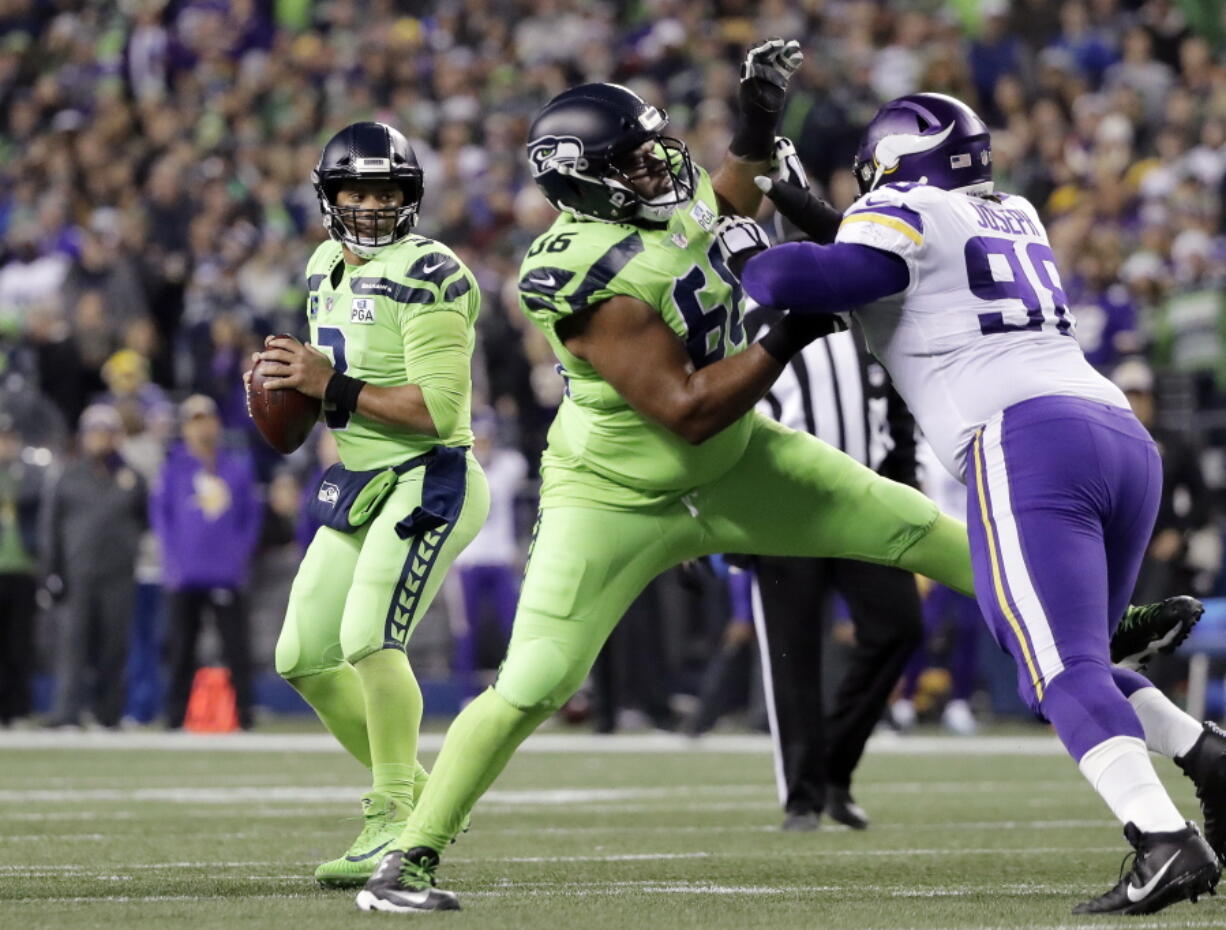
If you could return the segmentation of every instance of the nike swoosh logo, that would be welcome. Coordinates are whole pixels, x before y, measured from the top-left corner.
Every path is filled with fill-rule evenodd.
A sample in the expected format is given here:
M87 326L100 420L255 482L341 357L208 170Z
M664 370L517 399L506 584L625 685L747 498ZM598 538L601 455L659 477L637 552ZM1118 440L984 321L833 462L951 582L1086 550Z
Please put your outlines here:
M556 280L552 274L542 276L533 276L528 279L530 283L545 287L552 287L556 286Z
M1130 902L1135 903L1142 901L1149 895L1180 854L1177 850L1171 857L1154 875L1144 886L1138 888L1129 883L1125 890Z
M429 890L425 890L416 892L410 892L397 889L385 893L389 898L395 902L407 906L418 906L426 904L429 900L430 894Z
M345 857L346 861L356 862L360 862L375 855L388 846L391 841L388 840L364 854L356 856L348 855Z
M422 275L429 275L441 268L446 263L446 259L443 259L432 265L423 265L422 270Z

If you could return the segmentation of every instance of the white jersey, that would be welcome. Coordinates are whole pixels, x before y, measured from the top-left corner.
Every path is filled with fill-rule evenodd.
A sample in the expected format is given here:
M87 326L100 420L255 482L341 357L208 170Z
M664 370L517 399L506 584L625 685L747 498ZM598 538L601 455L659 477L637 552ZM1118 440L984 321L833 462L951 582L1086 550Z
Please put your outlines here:
M1045 230L1033 206L1022 197L998 194L988 198L947 191L927 185L901 183L882 187L860 198L846 213L835 241L869 246L901 256L909 269L910 283L906 291L858 309L854 315L873 354L883 363L943 465L960 480L965 476L965 451L975 431L993 415L1020 401L1047 395L1076 396L1128 408L1125 395L1086 361L1073 335L1074 323Z

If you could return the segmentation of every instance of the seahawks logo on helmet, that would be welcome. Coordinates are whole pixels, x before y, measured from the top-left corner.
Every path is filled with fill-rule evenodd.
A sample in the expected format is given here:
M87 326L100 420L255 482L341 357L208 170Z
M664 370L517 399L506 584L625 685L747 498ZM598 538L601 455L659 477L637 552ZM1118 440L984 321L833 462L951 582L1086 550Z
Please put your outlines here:
M534 177L538 177L547 172L553 170L560 164L568 164L577 170L584 171L588 166L588 162L584 155L584 148L581 140L573 136L559 136L547 135L531 143L529 155Z

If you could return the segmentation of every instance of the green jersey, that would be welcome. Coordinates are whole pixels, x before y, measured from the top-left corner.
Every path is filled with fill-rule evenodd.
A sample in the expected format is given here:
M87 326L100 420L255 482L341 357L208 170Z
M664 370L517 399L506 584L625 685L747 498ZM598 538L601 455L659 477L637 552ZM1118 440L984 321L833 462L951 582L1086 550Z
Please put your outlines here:
M480 291L472 274L446 246L427 238L414 236L383 250L376 258L356 267L344 263L341 244L331 241L321 244L310 258L306 273L309 292L307 310L312 344L330 357L336 370L375 385L388 387L415 384L421 389L439 436L411 433L400 427L385 425L358 414L325 408L324 419L336 438L341 461L351 470L371 470L395 465L438 445L471 446L471 357L475 342L475 322L480 306Z
M709 174L698 168L699 181L694 199L677 210L664 227L643 227L586 220L563 213L531 247L521 266L519 290L521 309L549 340L566 383L565 395L549 434L549 445L543 457L544 477L542 504L569 502L616 508L649 505L671 500L720 476L738 460L749 439L749 419L743 418L700 445L692 445L631 408L591 365L569 353L555 331L558 321L621 294L649 303L683 342L696 369L745 349L742 288L723 261L712 233L719 212Z

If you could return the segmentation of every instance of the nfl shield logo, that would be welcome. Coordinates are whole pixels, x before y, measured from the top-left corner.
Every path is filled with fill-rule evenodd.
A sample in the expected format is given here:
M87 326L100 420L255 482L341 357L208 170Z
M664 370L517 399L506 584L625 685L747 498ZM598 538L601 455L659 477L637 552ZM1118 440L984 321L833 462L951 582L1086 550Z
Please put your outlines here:
M331 313L335 300L335 296L326 296L324 304L324 314L327 315Z

